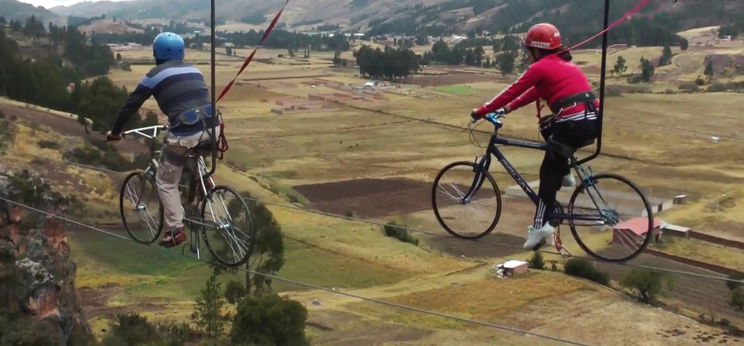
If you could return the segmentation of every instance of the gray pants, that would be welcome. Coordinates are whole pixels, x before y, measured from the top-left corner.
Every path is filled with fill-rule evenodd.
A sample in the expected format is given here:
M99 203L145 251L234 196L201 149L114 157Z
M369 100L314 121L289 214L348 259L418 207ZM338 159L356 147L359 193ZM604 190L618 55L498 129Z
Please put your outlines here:
M205 131L189 136L177 136L169 133L166 139L156 176L156 183L164 211L165 230L170 231L183 228L184 210L181 204L181 198L178 187L187 158L191 150L201 142L210 141L210 135ZM215 127L215 136L219 136L220 132L220 127Z

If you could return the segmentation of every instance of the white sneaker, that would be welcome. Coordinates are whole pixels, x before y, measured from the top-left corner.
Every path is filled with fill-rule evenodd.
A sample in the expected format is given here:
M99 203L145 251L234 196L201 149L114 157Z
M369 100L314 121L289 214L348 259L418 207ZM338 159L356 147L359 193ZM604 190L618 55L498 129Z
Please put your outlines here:
M570 174L564 176L562 179L562 187L572 187L576 186L576 180L572 173L568 173Z
M532 250L536 250L539 246L539 245L552 243L554 238L553 237L555 230L550 224L546 223L542 228L536 229L532 226L528 226L528 234L527 239L523 246L525 249Z

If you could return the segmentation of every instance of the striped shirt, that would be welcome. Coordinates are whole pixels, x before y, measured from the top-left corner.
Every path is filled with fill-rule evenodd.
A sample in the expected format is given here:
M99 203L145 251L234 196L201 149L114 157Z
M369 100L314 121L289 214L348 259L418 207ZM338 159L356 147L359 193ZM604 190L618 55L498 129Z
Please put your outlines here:
M121 133L126 123L138 110L141 106L150 96L154 96L161 110L169 117L170 131L173 135L186 136L200 132L204 129L204 125L201 121L193 125L179 124L178 118L183 112L210 104L208 90L202 74L197 68L178 60L170 60L158 65L148 72L140 82L122 107L113 126L112 133L117 134ZM217 125L216 117L209 117L205 123L209 128Z

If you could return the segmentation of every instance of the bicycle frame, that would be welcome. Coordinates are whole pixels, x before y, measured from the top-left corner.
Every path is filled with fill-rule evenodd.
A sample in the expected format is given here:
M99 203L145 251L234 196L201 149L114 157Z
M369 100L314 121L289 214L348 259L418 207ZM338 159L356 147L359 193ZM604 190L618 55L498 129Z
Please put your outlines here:
M537 206L540 198L508 160L498 147L499 145L520 147L523 148L545 151L549 150L548 144L542 143L515 139L501 138L498 135L498 131L502 126L500 122L492 122L495 126L495 128L489 142L486 153L479 161L476 166L480 172L476 172L473 182L469 190L463 199L463 203L467 203L471 201L474 195L481 187L485 179L485 172L488 172L493 155L499 161L506 171L512 178L522 189L530 200ZM601 217L589 215L579 215L572 213L557 212L552 215L552 219L563 220L604 221L605 217ZM585 185L589 187L593 186L593 178L591 173L591 169L585 169L576 161L574 157L570 157L570 167L574 168L578 175L582 180ZM600 207L595 198L594 193L587 193L595 206L599 211ZM597 192L598 197L603 200L602 196Z

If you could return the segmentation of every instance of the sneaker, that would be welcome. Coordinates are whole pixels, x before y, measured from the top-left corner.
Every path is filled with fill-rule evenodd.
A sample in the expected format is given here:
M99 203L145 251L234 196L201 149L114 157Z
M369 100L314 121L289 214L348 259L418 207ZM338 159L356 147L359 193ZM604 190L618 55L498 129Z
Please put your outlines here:
M576 180L572 173L568 173L570 174L565 175L562 180L562 187L572 187L576 186Z
M553 242L555 230L551 225L546 223L543 227L536 229L532 226L528 226L528 234L527 239L523 246L526 249L537 250L541 246L545 244L549 244Z
M183 228L180 228L173 231L167 231L163 239L159 243L159 245L167 248L174 247L184 242L187 237L185 232Z

